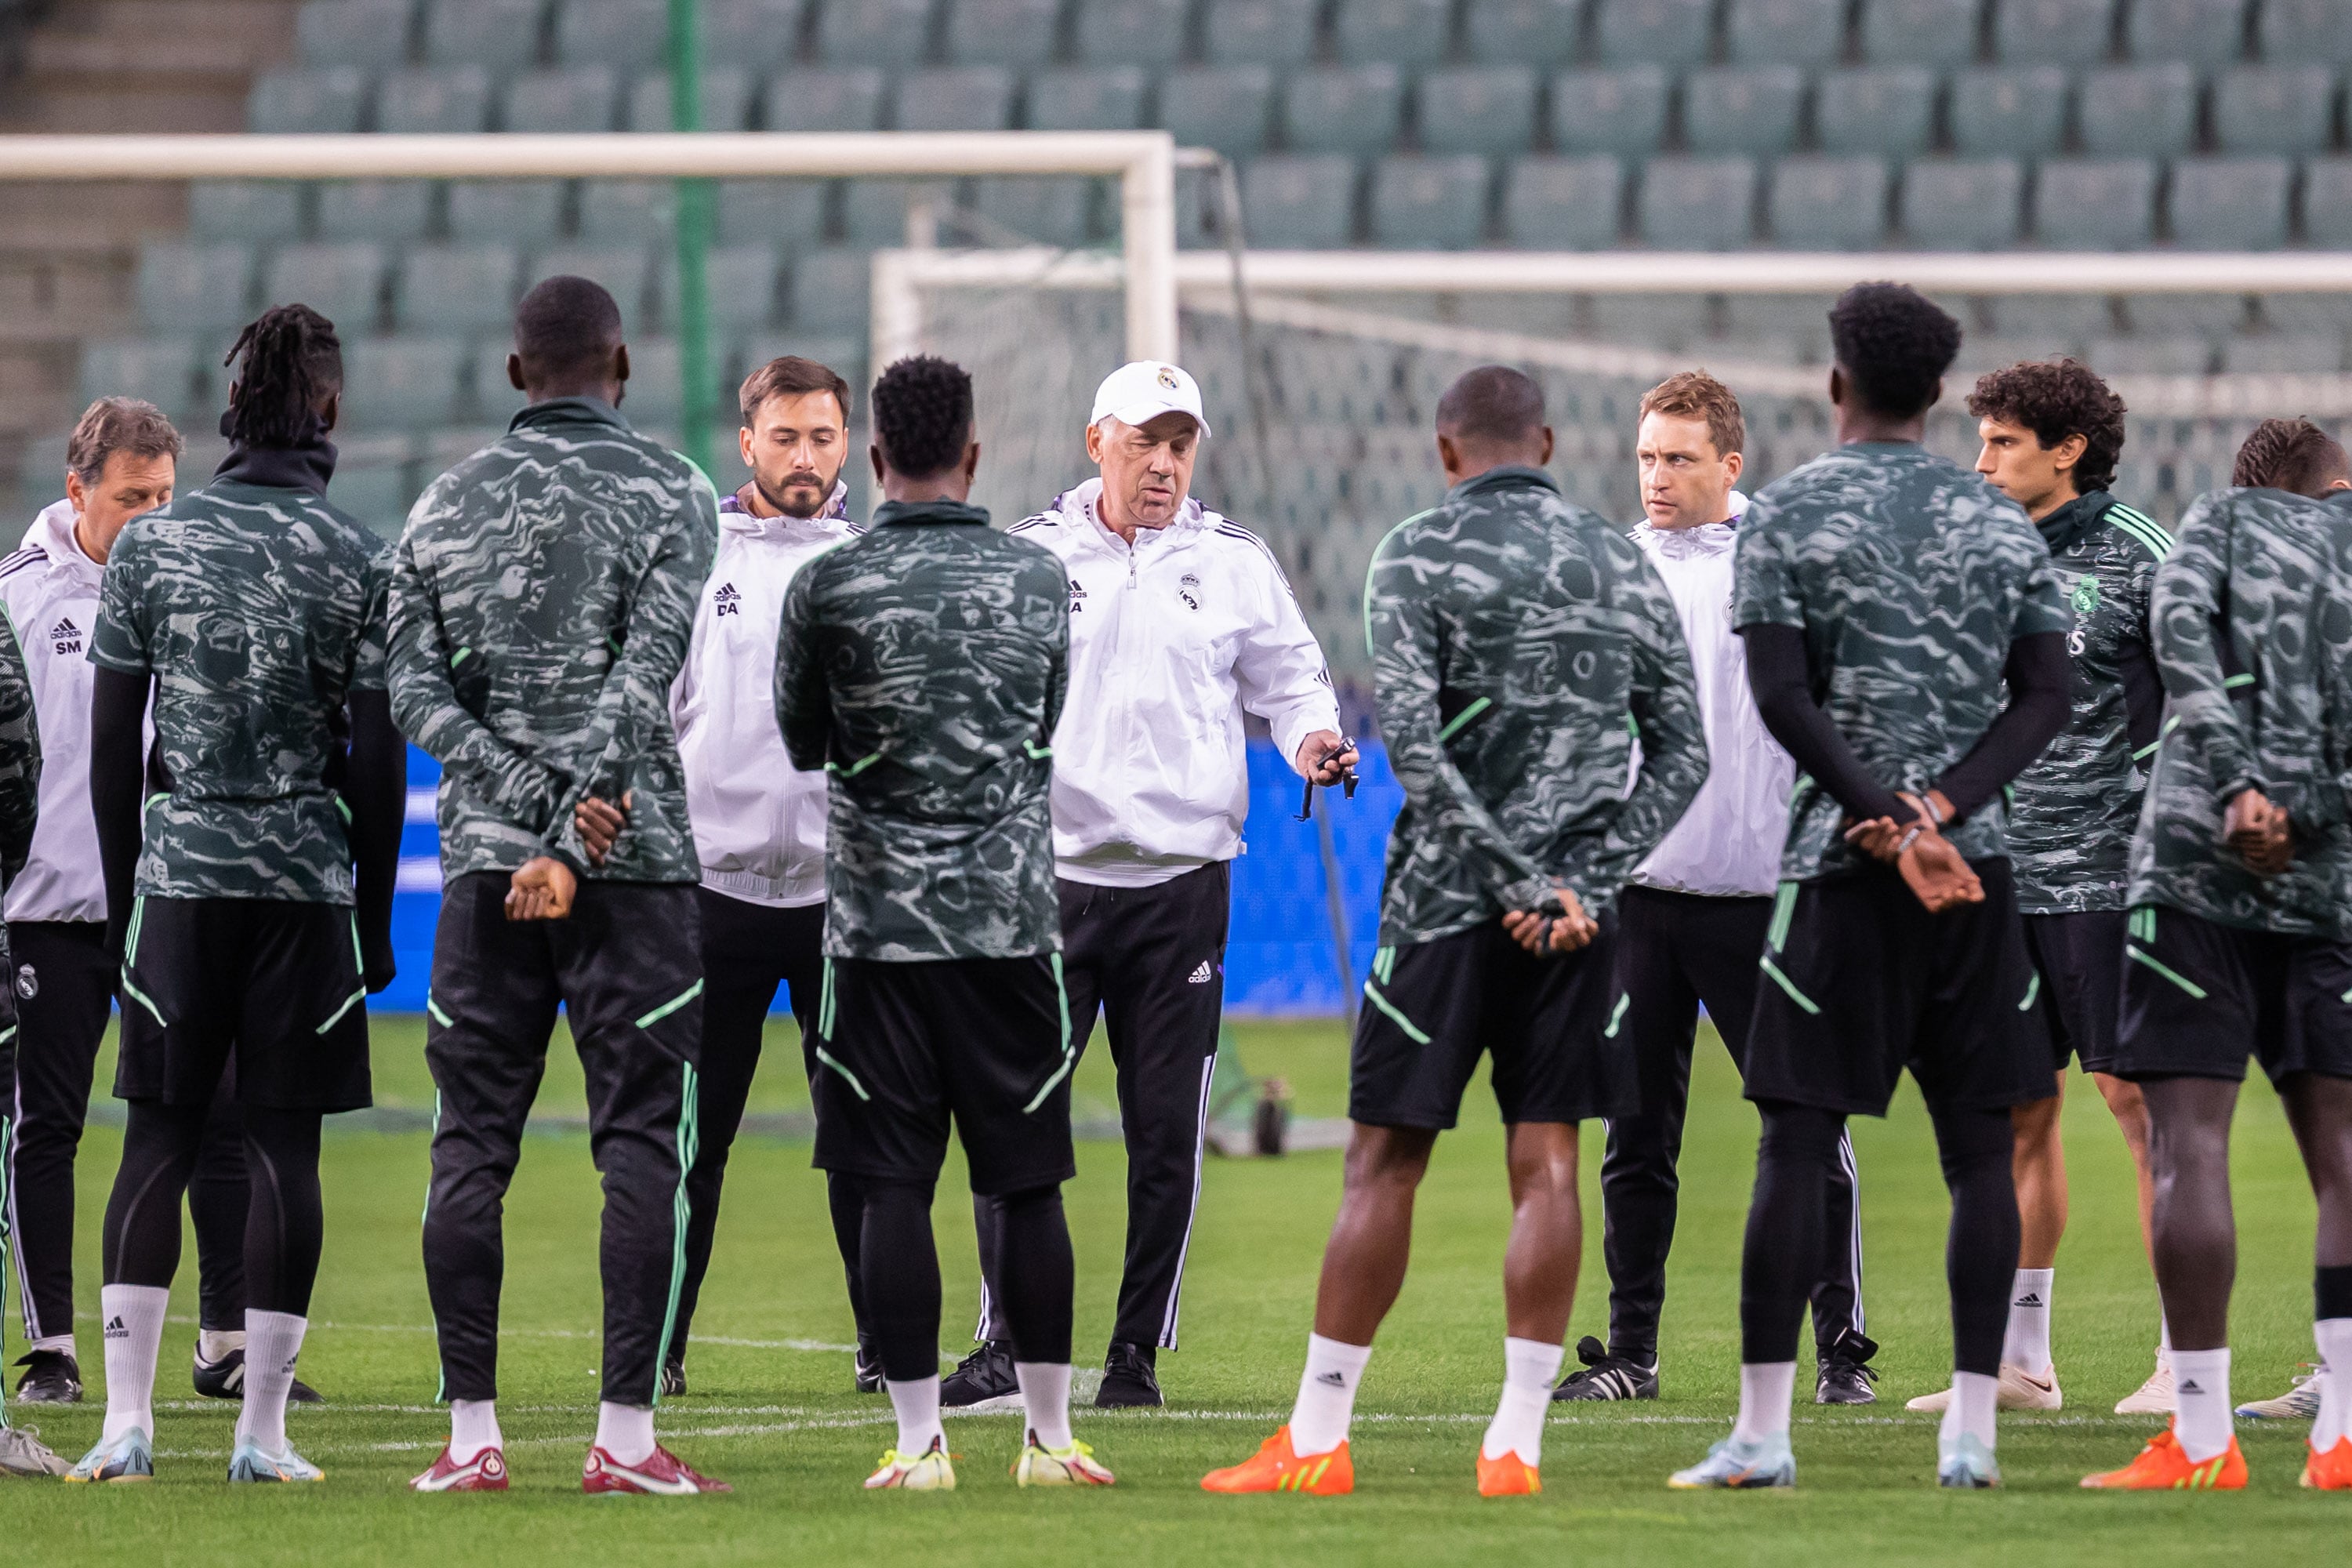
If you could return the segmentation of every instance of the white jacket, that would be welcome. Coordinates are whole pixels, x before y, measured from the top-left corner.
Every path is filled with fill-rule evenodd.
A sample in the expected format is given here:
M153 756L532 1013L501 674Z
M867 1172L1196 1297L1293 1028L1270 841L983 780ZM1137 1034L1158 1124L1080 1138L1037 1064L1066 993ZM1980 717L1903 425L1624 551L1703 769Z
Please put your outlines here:
M89 738L94 673L86 650L97 616L104 569L74 541L71 503L60 499L39 514L17 550L0 562L0 596L28 667L42 758L36 826L26 865L7 890L4 912L9 921L104 921L107 909L89 790Z
M809 906L824 899L827 791L824 774L793 769L782 741L772 688L782 597L801 565L864 529L839 514L844 491L837 487L832 504L817 519L761 518L740 509L730 495L721 501L719 542L698 608L687 657L671 692L671 712L685 773L689 814L706 888L746 901L774 907Z
M1191 499L1164 529L1139 529L1132 548L1096 519L1101 480L1091 479L1010 531L1056 553L1070 579L1070 676L1067 700L1054 741L1052 808L1057 874L1074 881L1120 887L1150 886L1239 854L1249 797L1243 710L1265 719L1283 757L1293 760L1307 734L1339 727L1338 708L1325 659L1271 551L1256 536Z
M1633 875L1635 885L1713 896L1768 895L1775 890L1785 835L1795 763L1766 731L1748 684L1744 649L1732 626L1736 528L1733 522L1662 531L1644 523L1630 532L1661 574L1676 605L1694 668L1710 765L1709 776L1682 818ZM1734 519L1745 513L1747 497L1734 493Z

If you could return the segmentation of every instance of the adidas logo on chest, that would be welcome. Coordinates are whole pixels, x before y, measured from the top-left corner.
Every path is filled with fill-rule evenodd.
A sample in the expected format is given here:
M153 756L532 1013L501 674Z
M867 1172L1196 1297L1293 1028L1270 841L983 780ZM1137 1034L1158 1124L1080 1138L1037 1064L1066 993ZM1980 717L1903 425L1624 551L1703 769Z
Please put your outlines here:
M83 651L83 632L69 616L60 618L47 634L53 645L53 652L58 656L79 654Z

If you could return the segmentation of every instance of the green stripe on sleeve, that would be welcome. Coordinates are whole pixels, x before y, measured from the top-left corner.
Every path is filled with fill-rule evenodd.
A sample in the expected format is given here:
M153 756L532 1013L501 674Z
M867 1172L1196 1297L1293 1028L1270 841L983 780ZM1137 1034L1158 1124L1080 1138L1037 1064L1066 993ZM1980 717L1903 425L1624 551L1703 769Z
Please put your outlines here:
M1436 738L1441 743L1448 740L1492 706L1491 699L1482 696L1468 705L1443 726Z

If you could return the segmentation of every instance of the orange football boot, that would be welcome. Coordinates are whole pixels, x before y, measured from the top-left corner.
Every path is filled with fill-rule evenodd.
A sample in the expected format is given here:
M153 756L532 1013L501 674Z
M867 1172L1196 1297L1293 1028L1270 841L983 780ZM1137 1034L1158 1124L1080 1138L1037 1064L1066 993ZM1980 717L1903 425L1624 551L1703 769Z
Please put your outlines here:
M1526 1463L1512 1450L1493 1460L1486 1458L1482 1447L1477 1458L1476 1468L1478 1493L1486 1498L1540 1494L1542 1488L1538 1466Z
M2154 1436L2128 1466L2117 1470L2084 1477L2080 1485L2087 1489L2242 1489L2247 1484L2249 1471L2234 1435L2224 1453L2200 1463L2192 1463L2180 1447L2170 1426Z
M1211 1472L1200 1482L1203 1490L1223 1493L1291 1492L1319 1496L1342 1496L1353 1492L1353 1469L1348 1443L1344 1440L1331 1452L1301 1458L1294 1452L1287 1425L1264 1442L1256 1454L1242 1464Z
M2352 1490L2352 1436L2339 1438L2332 1447L2324 1453L2307 1444L2307 1456L2300 1484L2306 1489Z

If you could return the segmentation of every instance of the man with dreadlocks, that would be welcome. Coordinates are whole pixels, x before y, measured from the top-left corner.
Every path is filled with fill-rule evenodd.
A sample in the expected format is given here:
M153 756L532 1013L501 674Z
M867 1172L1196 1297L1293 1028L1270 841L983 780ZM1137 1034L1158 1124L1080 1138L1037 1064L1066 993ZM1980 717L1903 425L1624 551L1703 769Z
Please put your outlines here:
M326 500L343 376L332 324L306 306L275 307L246 329L229 356L239 366L222 427L232 447L211 484L131 521L110 552L92 642L91 795L123 1006L115 1093L129 1102L121 1163L105 1217L102 1310L108 1402L103 1434L68 1480L132 1481L152 1474L152 1376L181 1243L180 1203L198 1160L216 1089L227 1079L241 1108L248 1178L245 1395L227 1478L234 1482L318 1481L323 1475L290 1447L284 1418L320 1251L320 1130L322 1114L371 1104L365 996L393 978L389 923L404 794L404 752L384 691L386 561L380 542ZM152 684L155 741L151 763L141 753Z

